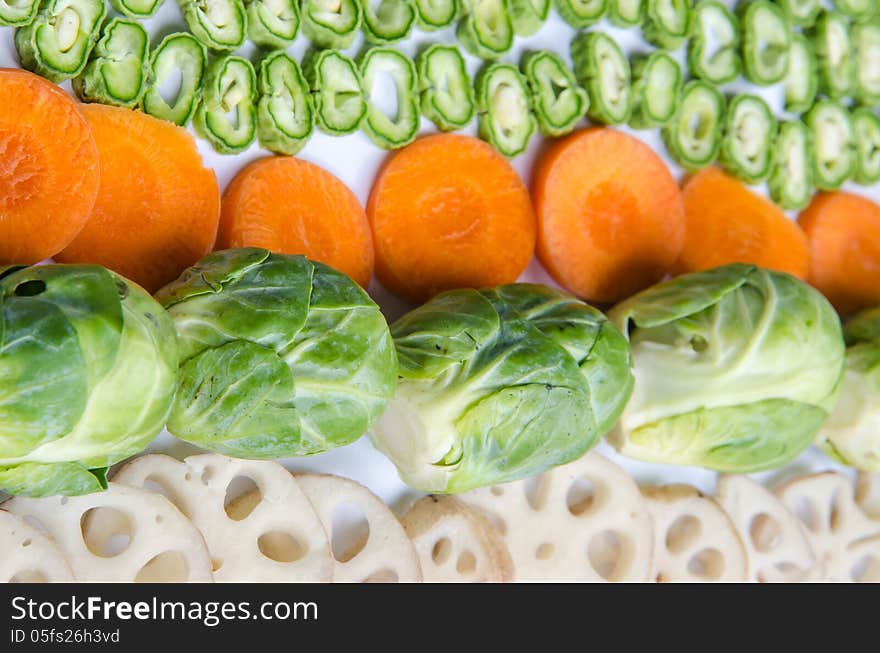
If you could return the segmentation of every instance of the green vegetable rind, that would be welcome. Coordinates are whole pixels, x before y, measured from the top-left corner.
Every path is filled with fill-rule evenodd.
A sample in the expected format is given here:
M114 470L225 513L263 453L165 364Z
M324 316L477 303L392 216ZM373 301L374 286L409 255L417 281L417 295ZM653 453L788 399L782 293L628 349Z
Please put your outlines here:
M303 71L312 93L315 109L316 124L320 130L328 134L340 136L353 133L361 127L368 110L363 83L357 64L351 59L337 50L313 50L308 53L303 61Z
M834 0L834 7L842 14L856 21L861 21L869 19L877 13L877 6L875 0Z
M332 0L303 0L301 7L301 15L303 32L315 47L331 49L345 49L351 46L363 23L363 13L361 4L359 0L341 0L337 3Z
M509 5L513 27L515 34L523 37L532 35L540 29L546 21L551 7L551 0L511 0Z
M205 76L201 100L193 118L193 126L200 136L211 143L215 150L225 155L244 151L255 141L257 132L256 119L257 84L255 71L249 60L233 55L226 55L211 62ZM234 111L236 116L232 123L227 116Z
M608 0L608 18L612 25L619 27L633 27L641 25L644 19L645 13L645 4L646 0Z
M142 101L143 110L149 115L183 126L190 122L200 100L207 61L207 51L204 45L189 33L174 33L165 37L151 53L149 65L149 79ZM181 80L180 89L173 103L169 105L160 93L166 75L173 74L180 70Z
M852 36L855 52L854 94L856 99L860 104L871 107L880 106L880 75L877 71L877 61L880 61L880 18L876 18L865 23L857 24L852 27Z
M209 49L220 52L235 50L244 43L247 33L247 14L242 0L213 0L209 3L205 3L200 0L177 0L184 19L191 33Z
M258 83L260 96L258 101L256 119L258 140L261 145L270 151L291 156L299 152L309 140L314 130L315 120L315 111L311 94L308 85L298 63L283 51L276 51L265 57L260 64Z
M675 117L683 86L683 73L677 61L664 51L658 50L646 56L634 56L631 63L633 82L632 86L633 108L629 124L636 129L646 129L667 126Z
M396 149L411 143L416 137L420 124L420 114L418 88L418 74L415 65L411 59L395 49L388 47L374 47L367 50L359 60L359 67L367 104L367 111L362 126L364 131L376 145L386 149ZM396 112L394 116L389 116L377 105L373 102L371 90L376 77L384 72L394 81L396 100Z
M96 102L129 108L139 105L145 91L149 72L148 56L149 38L143 27L137 22L121 18L115 18L104 24L101 37L92 52L89 61L80 75L73 79L72 87L77 96L85 102Z
M777 2L783 10L791 23L801 27L808 28L813 26L821 9L821 4L819 0L777 0Z
M870 185L880 182L880 119L871 108L859 107L852 112L853 127L856 147L856 161L855 172L853 177L855 182L862 185Z
M690 35L692 16L692 0L646 0L643 33L645 39L658 47L670 50L675 50L682 46Z
M14 41L22 67L56 83L75 77L80 74L86 65L90 54L98 39L102 23L106 15L106 8L103 0L76 0L75 5L62 0L42 0L33 21L15 31ZM59 30L76 30L64 35L64 46L59 45ZM75 22L67 21L73 16Z
M283 8L281 12L276 14L276 8L268 6L265 0L245 0L245 6L247 18L247 35L250 40L260 47L268 49L283 49L293 44L299 31L301 20L298 0L283 0Z
M786 15L778 5L768 0L751 0L738 8L742 38L742 49L743 67L746 78L757 85L766 86L780 82L785 77L789 63L789 51L792 34Z
M817 188L824 190L836 190L854 174L856 165L856 147L851 116L844 105L832 100L819 100L806 115L805 122L812 131L814 176Z
M366 39L370 44L383 45L397 42L403 40L409 35L416 20L416 12L410 0L380 0L375 10L370 0L362 0L363 29Z
M457 47L453 45L433 44L418 54L416 59L421 97L421 112L442 131L450 131L462 128L469 124L475 115L476 107L473 85L467 72L465 61ZM435 74L441 78L435 80Z
M596 23L606 15L607 11L607 0L555 0L555 4L558 12L565 22L576 29L583 29Z
M790 48L789 67L783 82L785 94L785 107L787 111L795 113L802 113L807 111L815 102L818 91L818 63L811 42L802 34L793 34Z
M574 75L558 55L550 51L545 50L530 53L524 57L521 67L532 93L532 104L539 130L546 136L560 136L570 133L587 112L590 103L588 94L578 83Z
M413 4L416 14L416 24L422 31L436 31L450 26L458 20L463 12L460 0L413 0Z
M601 32L579 33L571 42L571 54L577 79L586 89L590 98L589 115L593 120L607 124L622 124L629 120L632 109L632 89L630 64L617 43L607 35ZM607 75L609 68L613 68L614 78L610 80ZM611 66L603 65L610 60Z
M725 112L725 99L713 85L697 80L693 80L686 83L683 87L679 109L675 118L661 130L661 135L667 150L674 160L686 170L693 171L708 166L716 160L720 151L721 133ZM699 123L696 132L694 128L695 118Z
M801 210L809 204L815 189L813 174L813 158L812 133L802 121L788 121L780 124L773 148L773 158L770 175L768 179L768 187L771 198L782 208L788 210Z
M743 69L740 54L740 34L738 18L724 4L717 0L705 0L694 7L691 20L691 35L687 52L689 69L693 76L715 84L723 84L735 80ZM724 38L721 42L722 29Z
M41 0L26 0L14 2L9 2L6 0L0 0L0 26L23 27L28 25L34 20Z
M119 13L130 18L137 19L144 19L153 16L163 4L165 0L110 0L110 5Z
M536 130L537 124L532 108L531 93L526 79L514 65L495 62L484 67L477 76L475 82L476 91L475 96L478 115L478 132L480 137L494 146L499 152L508 157L516 156L525 150Z
M463 19L459 22L456 33L460 43L466 51L477 57L487 60L494 60L510 50L513 44L514 36L513 24L510 15L509 0L468 0L467 11Z
M760 97L748 94L739 94L729 101L725 116L719 159L723 168L735 177L750 184L755 184L767 178L770 173L772 158L772 148L777 132L777 121L766 102Z
M835 100L850 95L853 89L855 70L855 63L852 56L854 46L850 33L849 21L840 12L823 11L818 18L813 34L813 39L818 67L819 91Z

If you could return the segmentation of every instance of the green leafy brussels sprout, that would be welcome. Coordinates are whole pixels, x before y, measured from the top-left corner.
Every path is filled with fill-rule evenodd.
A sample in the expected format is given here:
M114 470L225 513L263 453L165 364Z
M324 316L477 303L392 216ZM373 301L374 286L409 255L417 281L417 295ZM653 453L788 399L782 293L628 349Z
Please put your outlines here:
M825 298L817 291L792 276L744 264L734 264L690 274L654 286L617 305L608 315L629 338L634 363L635 389L609 441L623 454L643 460L671 464L695 465L726 472L751 472L781 466L807 448L833 407L844 363L844 346L839 317Z
M394 462L404 482L423 491L452 493L530 476L581 456L615 423L632 390L630 351L624 338L603 314L563 292L535 284L513 284L485 290L464 289L445 292L396 321L391 327L399 360L398 390L371 436L376 446Z
M844 334L847 345L845 370L841 385L838 403L820 432L819 443L826 452L843 463L869 472L880 472L880 306L857 314L845 325Z
M354 441L363 435L383 410L394 391L397 367L393 341L379 308L355 282L330 267L299 256L274 254L259 248L225 250L208 255L156 294L176 326L181 349L179 390L167 424L171 434L208 449L242 458L263 459L316 454Z
M162 429L172 404L176 383L178 348L173 324L163 310L142 288L97 265L47 265L30 267L18 266L0 268L0 491L31 497L86 494L106 488L106 467L141 451Z

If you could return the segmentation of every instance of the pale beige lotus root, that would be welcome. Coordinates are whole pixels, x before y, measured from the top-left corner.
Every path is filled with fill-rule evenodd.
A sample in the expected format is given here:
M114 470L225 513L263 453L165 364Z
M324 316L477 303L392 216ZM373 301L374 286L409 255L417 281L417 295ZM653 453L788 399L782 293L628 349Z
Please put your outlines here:
M110 482L107 491L72 497L27 498L16 497L3 504L4 509L44 528L68 561L76 580L90 582L212 582L211 562L202 536L186 517L164 497L143 490Z
M422 576L418 555L396 516L378 497L365 487L349 479L326 474L299 474L296 478L314 508L331 539L334 561L334 582L421 582Z
M144 455L126 464L113 477L115 482L156 491L168 497L195 525L204 537L212 562L214 578L217 582L325 582L331 580L333 563L327 537L317 515L297 482L285 468L276 462L234 459L217 454L188 456L182 463L165 455ZM246 485L250 495L248 501L231 504L238 485Z
M733 522L746 548L749 580L759 582L791 582L815 579L816 560L802 524L781 502L776 496L759 483L746 476L723 475L718 478L715 498Z
M865 514L871 518L876 520L880 520L880 473L874 473L860 472L857 477L855 498L857 503Z
M0 509L0 583L70 582L74 580L73 573L64 556L51 539L19 517Z
M513 565L502 535L486 518L453 497L433 495L421 499L404 515L401 521L418 554L425 582L507 582L513 580Z
M598 454L592 452L577 460L550 470L534 478L475 490L458 496L463 501L479 509L502 533L514 564L514 580L521 582L555 581L560 582L644 581L648 579L651 566L653 540L651 520L638 487L623 470Z
M825 580L833 582L880 582L880 521L870 519L855 502L853 483L844 475L832 471L801 477L783 484L774 491L789 510L793 512L806 528L807 536L816 555L819 575Z
M701 494L696 488L685 485L670 485L657 488L642 488L654 525L654 555L651 578L659 582L742 582L746 580L748 568L746 549L733 523L717 502Z

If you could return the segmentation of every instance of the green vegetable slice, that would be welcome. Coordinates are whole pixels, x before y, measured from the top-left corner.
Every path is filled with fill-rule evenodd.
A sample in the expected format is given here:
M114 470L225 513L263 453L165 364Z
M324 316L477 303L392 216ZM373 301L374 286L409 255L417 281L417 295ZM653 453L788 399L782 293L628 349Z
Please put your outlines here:
M691 73L696 77L717 84L727 83L736 79L742 69L742 64L739 52L740 45L739 24L735 15L723 4L717 0L707 0L696 5L692 15L692 36L688 46L688 62Z
M646 0L645 19L643 26L643 32L645 39L661 48L676 49L683 45L689 35L692 15L692 7L691 0Z
M821 5L819 0L777 0L777 4L782 8L791 23L803 27L812 27L821 9Z
M565 22L577 29L582 29L591 26L603 18L607 10L607 0L556 0L556 4L557 10Z
M732 175L750 184L754 184L766 178L770 174L772 148L777 128L777 122L766 102L758 96L746 94L736 96L729 102L725 118L725 123L720 152L720 163Z
M806 115L806 123L811 130L814 149L814 157L813 162L816 187L825 190L835 190L854 173L856 157L853 126L851 116L845 107L836 101L828 100L820 100Z
M633 87L633 109L629 125L637 129L646 129L665 126L671 122L675 116L683 83L683 77L681 68L677 61L663 51L657 50L646 56L634 57L632 63Z
M211 143L216 151L223 153L237 153L243 151L254 142L256 135L256 74L250 61L234 55L227 55L213 61L209 66L205 78L201 101L194 116L193 123L197 133Z
M148 71L148 60L149 38L143 27L138 23L129 19L115 18L104 25L102 36L90 56L89 61L81 74L72 81L73 88L80 100L133 108L139 103L145 90Z
M245 0L247 20L247 34L249 39L259 46L266 48L286 48L294 42L300 26L300 13L298 0Z
M506 156L513 157L523 152L535 131L536 123L532 110L530 95L526 79L515 66L503 63L493 63L485 67L476 78L476 98L479 120L479 131L480 137L492 144L497 150Z
M388 149L398 148L408 144L414 140L419 127L420 115L417 88L417 72L413 61L397 50L387 47L375 47L369 49L360 60L360 71L367 103L367 111L363 126L365 133L379 146ZM382 105L384 99L391 93L376 93L375 89L383 78L391 80L394 86L395 108L387 111Z
M366 39L370 43L382 45L400 41L408 36L415 21L416 13L410 0L377 0L375 4L370 0L363 0L362 12L363 18L363 28Z
M0 26L7 26L20 27L28 25L34 20L41 0L0 0Z
M445 28L451 25L459 18L461 11L461 5L459 0L412 0L415 11L416 24L424 31L433 31Z
M572 41L571 52L577 79L586 88L590 98L589 114L592 119L607 124L618 124L626 122L630 117L632 106L631 74L629 62L616 42L609 36L601 32L590 32L577 35Z
M359 0L303 0L301 7L301 14L303 29L305 34L315 46L322 48L348 48L353 42L362 25L362 8Z
M312 135L315 122L315 112L309 87L298 63L283 51L276 51L263 59L260 64L258 81L260 96L258 103L256 120L258 138L261 145L273 152L289 155L294 155L302 149Z
M880 119L871 108L861 107L853 111L852 117L856 146L857 161L854 178L857 183L864 185L871 185L880 181Z
M811 132L802 121L790 121L780 124L773 148L773 158L771 171L768 181L768 186L771 197L782 208L788 210L800 210L808 205L814 192L813 157Z
M862 104L868 106L875 106L880 104L880 19L874 19L869 22L853 25L853 39L856 59L854 81L854 93L857 100Z
M462 128L472 121L475 111L475 101L472 83L468 75L463 57L458 49L453 45L434 44L419 54L416 61L418 69L422 113L442 131L448 131Z
M110 0L111 6L118 12L131 18L140 19L153 16L164 2L164 0Z
M713 85L697 80L693 80L684 85L677 117L660 132L671 156L686 170L696 170L707 166L716 160L719 152L721 128L725 110L725 102L723 97Z
M608 0L608 18L613 25L620 27L632 27L640 25L643 22L645 13L645 0Z
M834 0L834 5L839 12L857 21L867 19L876 14L878 8L875 0Z
M758 85L769 85L782 81L788 69L792 33L785 14L780 7L769 0L754 0L744 5L740 13L744 70L746 78Z
M553 52L544 50L531 53L525 57L521 66L531 90L533 107L541 133L550 136L560 136L571 132L578 121L583 118L589 106L589 97L585 90L579 86L574 75L559 56Z
M22 67L55 82L59 82L76 76L81 73L98 38L106 10L103 0L43 0L33 21L28 25L16 30L14 39Z
M854 78L854 62L852 54L853 45L849 29L849 22L845 16L838 12L823 12L819 17L815 28L814 41L819 74L819 90L835 100L851 94Z
M513 27L516 34L520 36L529 36L538 31L547 19L551 4L551 0L510 0L510 10Z
M217 51L225 51L237 49L244 43L247 29L247 16L242 0L178 0L178 4L191 33L209 49Z
M459 24L457 30L457 35L463 47L473 55L485 59L494 59L510 50L513 44L514 32L509 7L509 0L468 0L467 7L467 14Z
M361 77L357 65L347 56L336 50L310 51L303 63L303 69L314 99L317 126L324 132L333 135L343 135L352 133L358 130L367 113L367 106Z
M143 98L143 108L145 112L155 117L169 121L182 126L189 122L199 101L207 58L206 47L189 33L175 33L165 37L151 54L150 63L150 80ZM179 87L171 101L162 96L162 89L179 76L180 80Z
M785 96L785 107L787 111L798 113L806 112L814 103L818 92L818 80L817 63L811 42L802 34L793 34L789 55L789 64L787 73L783 81Z

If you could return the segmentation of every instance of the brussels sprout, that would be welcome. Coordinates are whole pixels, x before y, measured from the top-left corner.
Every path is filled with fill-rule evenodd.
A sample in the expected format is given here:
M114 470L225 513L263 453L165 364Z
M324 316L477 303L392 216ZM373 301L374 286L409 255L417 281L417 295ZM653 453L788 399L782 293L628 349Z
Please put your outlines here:
M530 476L583 455L615 422L631 393L630 353L624 338L600 312L560 291L533 284L514 284L481 291L467 289L444 292L391 325L400 364L398 391L374 429L373 443L395 463L403 480L417 489L434 492L456 492Z
M880 472L880 306L858 314L847 323L844 332L847 345L845 370L837 405L820 431L819 443L829 454L843 463L869 472Z
M97 265L47 265L42 266L0 269L0 475L0 491L29 496L72 495L98 491L106 487L105 468L140 451L163 429L175 392L178 349L173 325L163 310L142 288Z
M807 448L834 405L844 360L844 345L838 315L821 293L791 276L744 264L734 264L679 277L645 290L615 307L609 316L629 338L634 362L635 389L610 440L622 454L644 460L670 464L695 465L727 472L751 472L781 466Z
M382 314L366 293L345 275L304 257L274 254L262 249L247 248L214 252L201 260L156 294L175 323L180 343L180 380L176 399L168 421L168 430L177 437L218 452L243 458L262 459L315 454L355 441L373 424L394 392L397 366L393 342Z

